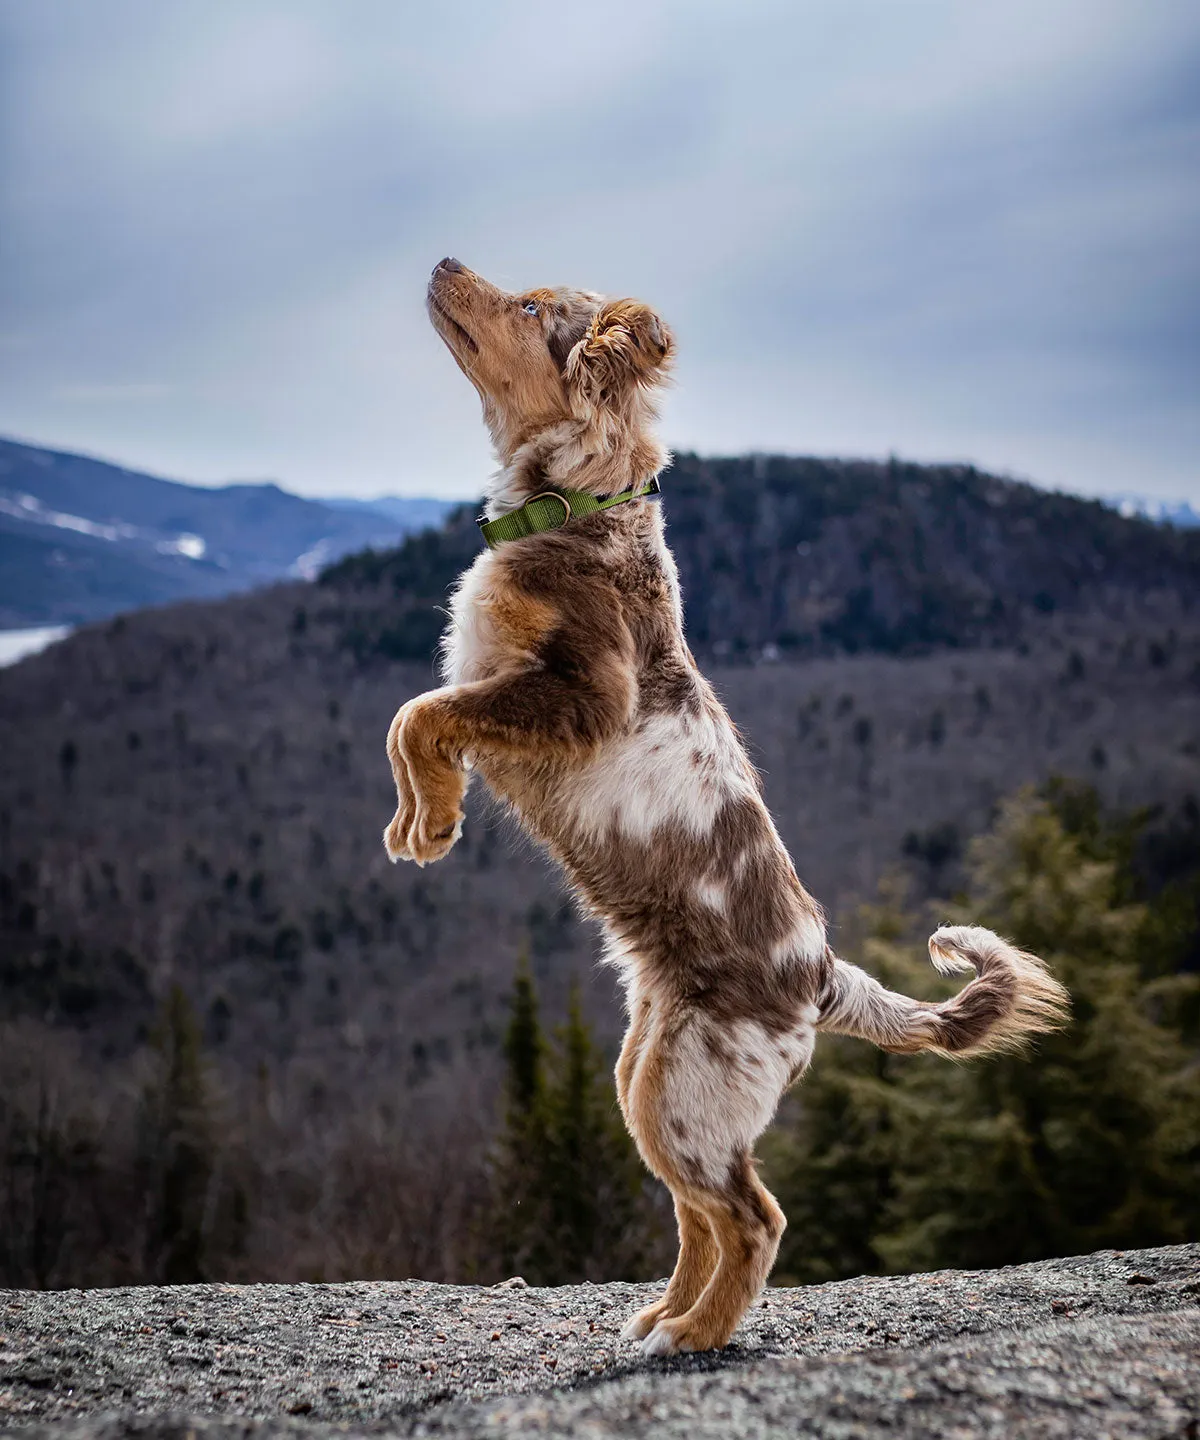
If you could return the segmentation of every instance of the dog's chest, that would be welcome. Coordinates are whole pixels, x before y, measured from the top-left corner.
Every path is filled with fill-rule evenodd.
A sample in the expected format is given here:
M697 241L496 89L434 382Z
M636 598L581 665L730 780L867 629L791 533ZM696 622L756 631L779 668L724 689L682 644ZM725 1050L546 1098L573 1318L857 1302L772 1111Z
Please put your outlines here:
M442 674L449 685L489 679L501 671L530 664L544 639L558 621L556 607L531 595L513 581L503 561L489 551L482 553L462 577L450 601L450 621L442 640Z
M463 575L450 601L450 621L443 635L441 669L446 684L460 684L484 678L492 671L498 639L491 613L496 577L494 552L484 551Z

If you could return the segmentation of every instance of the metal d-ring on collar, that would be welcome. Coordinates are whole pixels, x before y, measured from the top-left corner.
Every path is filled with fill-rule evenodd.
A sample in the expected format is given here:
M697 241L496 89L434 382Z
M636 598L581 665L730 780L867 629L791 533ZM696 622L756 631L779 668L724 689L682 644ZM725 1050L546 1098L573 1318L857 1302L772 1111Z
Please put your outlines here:
M564 495L558 492L549 490L540 493L530 498L525 505L531 505L542 500L558 501L562 506L564 512L562 520L557 525L550 528L560 528L569 521L573 512L569 501Z
M636 485L629 490L603 500L588 492L573 490L540 492L518 508L490 520L481 518L478 523L486 543L493 549L504 543L564 527L573 517L582 517L623 503L661 493L659 479L655 476L643 485ZM546 506L546 501L557 502L562 508L561 516L553 504Z

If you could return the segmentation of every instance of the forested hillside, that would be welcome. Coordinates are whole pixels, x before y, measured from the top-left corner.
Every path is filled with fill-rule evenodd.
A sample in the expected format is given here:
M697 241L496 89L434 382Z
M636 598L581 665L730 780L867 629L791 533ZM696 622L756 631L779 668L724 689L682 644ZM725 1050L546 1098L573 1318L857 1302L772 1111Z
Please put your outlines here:
M133 614L83 632L0 676L0 715L6 762L0 782L0 998L10 1051L83 1076L113 1066L128 1102L175 1050L202 1053L231 1109L224 1124L272 1125L303 1175L336 1164L373 1194L381 1174L413 1179L390 1136L427 1158L480 1143L491 1124L513 973L525 953L550 1026L565 1015L571 981L582 983L582 1017L610 1048L621 1024L613 975L594 969L595 938L576 917L553 872L479 795L461 841L446 861L427 870L388 865L379 838L394 803L383 740L396 706L434 681L431 657L447 586L480 544L469 511L441 530L339 563L316 584L289 584L228 600ZM1115 814L1153 807L1140 844L1150 888L1196 868L1200 776L1200 536L1123 518L1099 506L960 469L770 459L703 461L684 456L663 480L669 532L681 565L690 635L750 744L801 876L833 913L835 943L852 943L854 912L893 868L906 875L914 926L926 897L950 898L964 883L966 846L1018 787L1062 774L1089 783ZM470 1170L448 1159L448 1178Z
M708 459L682 454L664 477L664 502L685 596L689 642L697 653L712 658L793 658L852 653L922 654L938 649L1014 644L1053 615L1082 615L1114 624L1192 614L1200 601L1200 532L1128 519L1101 504L980 473L972 468L771 457ZM326 580L344 607L343 639L360 657L425 658L442 620L433 608L480 544L466 509L440 534L423 536L388 554L351 557L327 572Z
M216 1045L246 1056L342 1055L358 1070L360 1045L391 1075L420 1076L429 1065L493 1041L514 957L523 945L557 994L593 951L546 864L480 799L461 843L445 864L426 871L388 865L378 838L393 801L382 741L396 706L434 681L431 657L447 588L480 544L469 511L443 529L336 565L317 585L290 585L227 601L136 614L84 633L0 678L0 714L8 759L0 789L6 1007L98 1030L119 1049L133 1043L169 978L184 981ZM807 882L837 914L908 850L941 867L1014 786L1059 772L1091 778L1116 804L1177 803L1198 785L1200 536L1122 518L1099 506L966 471L766 459L707 462L684 456L665 479L667 516L685 587L688 628L763 768L768 799ZM598 978L591 1004L605 1034L616 1027L609 976Z

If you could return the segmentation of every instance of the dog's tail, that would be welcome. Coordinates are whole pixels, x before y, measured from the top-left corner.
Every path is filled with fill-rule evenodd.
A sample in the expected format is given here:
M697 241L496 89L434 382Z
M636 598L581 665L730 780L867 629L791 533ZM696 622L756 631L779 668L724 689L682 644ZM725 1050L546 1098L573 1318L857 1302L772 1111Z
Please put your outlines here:
M941 926L928 941L932 963L942 975L975 971L975 978L953 997L940 1003L918 1001L888 989L860 968L833 956L832 977L819 1003L818 1030L866 1039L891 1052L931 1051L950 1056L963 1057L1020 1048L1028 1037L1062 1027L1069 1016L1069 995L1039 958L1020 950L985 928L974 926Z

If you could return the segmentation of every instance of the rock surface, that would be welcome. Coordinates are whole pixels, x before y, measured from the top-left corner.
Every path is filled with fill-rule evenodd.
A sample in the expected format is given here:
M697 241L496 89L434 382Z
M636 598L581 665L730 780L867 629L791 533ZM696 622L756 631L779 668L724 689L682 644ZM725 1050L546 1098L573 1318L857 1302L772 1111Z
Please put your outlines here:
M650 1361L617 1334L629 1312L651 1299L657 1287L624 1284L532 1289L515 1280L493 1288L439 1286L416 1282L235 1287L216 1285L100 1291L0 1292L0 1431L22 1435L211 1437L345 1434L467 1436L529 1435L754 1437L762 1435L964 1437L1172 1437L1193 1440L1200 1434L1200 1244L1166 1249L1112 1252L984 1272L947 1272L768 1291L723 1353Z

